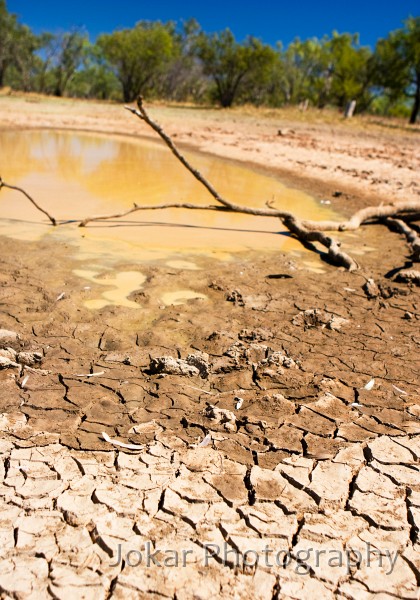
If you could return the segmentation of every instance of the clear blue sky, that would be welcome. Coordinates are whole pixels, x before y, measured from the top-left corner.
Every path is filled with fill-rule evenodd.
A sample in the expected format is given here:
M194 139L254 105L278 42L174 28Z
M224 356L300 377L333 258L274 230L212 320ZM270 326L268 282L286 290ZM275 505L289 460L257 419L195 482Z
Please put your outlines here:
M286 45L298 36L302 39L329 34L335 29L340 32L359 32L361 44L374 46L377 39L386 36L388 32L402 26L402 21L409 16L420 16L420 0L220 0L76 0L6 0L9 11L18 14L20 22L28 25L37 33L47 30L55 32L77 26L85 27L93 41L99 33L112 31L117 28L131 27L140 20L182 21L194 16L206 32L213 32L229 27L240 42L249 34L258 37L267 43L274 44L280 40Z

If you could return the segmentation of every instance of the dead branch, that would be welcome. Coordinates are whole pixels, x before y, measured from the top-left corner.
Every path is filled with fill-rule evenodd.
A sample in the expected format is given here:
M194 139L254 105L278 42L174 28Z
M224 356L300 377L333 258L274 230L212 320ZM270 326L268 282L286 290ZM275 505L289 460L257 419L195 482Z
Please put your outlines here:
M18 191L24 195L36 208L38 210L48 217L53 226L57 226L57 222L55 218L51 216L48 212L38 205L37 203L26 191L19 187L10 185L3 181L0 176L0 191L2 187Z
M181 208L201 210L210 210L228 212L233 212L259 216L283 218L294 218L294 214L274 209L269 209L247 207L233 204L225 204L221 206L213 205L196 205L189 203L165 203L167 204L153 205L139 205L135 204L132 208L122 213L111 215L101 215L89 217L80 222L79 226L83 227L88 223L92 221L98 221L116 218L123 217L138 211L171 208Z
M357 230L362 224L380 222L381 219L394 216L400 216L420 217L420 202L416 201L411 201L407 202L397 202L386 205L372 206L361 209L355 213L346 221L341 222L331 221L304 221L305 226L309 229L315 228L324 231L348 231Z
M404 234L410 247L412 252L411 259L414 262L420 262L420 237L418 233L413 229L404 221L400 219L388 217L385 222L391 229L395 229L400 233Z
M196 210L201 210L228 211L227 207L212 205L204 205L202 206L189 203L163 203L165 204L153 205L140 205L134 204L134 206L126 211L110 215L101 215L88 217L81 221L78 226L81 227L85 227L89 222L100 221L125 217L135 212L145 210L152 210L174 208L180 208Z
M365 208L358 211L347 221L321 221L303 220L299 221L301 227L308 231L350 231L358 229L362 225L368 223L378 223L388 216L401 217L420 218L420 202L402 202ZM257 216L273 217L281 219L288 229L287 223L297 222L297 217L291 213L273 208L266 209L241 206L224 201L224 206L210 205L196 205L189 203L167 203L156 205L140 205L136 204L131 208L121 213L91 216L84 219L80 222L79 227L84 227L90 222L124 217L137 211L173 208L235 212Z
M329 231L335 231L340 232L357 230L361 225L395 221L399 218L407 218L416 220L420 218L420 202L413 201L411 202L397 202L386 205L372 206L361 209L355 213L346 221L322 221L302 220L300 223L306 231L314 233ZM416 251L412 241L415 232L399 219L400 226L399 231L405 234L409 243L413 245L413 253ZM287 217L281 217L281 219L286 226L290 230L288 223L293 222ZM417 241L414 245L420 244L420 240L417 236ZM401 225L404 225L409 231L403 230ZM297 234L300 240L304 238ZM321 239L318 240L322 243Z
M303 242L318 242L328 249L328 255L329 261L338 266L342 266L351 271L358 269L359 267L358 263L350 256L340 249L340 243L319 230L311 230L306 227L304 221L300 221L294 217L284 218L282 220L289 231L293 233Z
M201 174L198 170L191 166L187 160L177 148L169 136L164 131L159 124L152 120L146 111L143 105L143 100L141 96L139 96L137 101L138 109L127 106L123 107L134 114L139 118L147 123L162 139L176 157L208 191L219 203L232 209L232 204L221 197L215 189Z
M347 221L342 222L328 221L316 221L300 220L291 213L274 209L268 211L264 209L236 206L196 205L189 203L168 203L156 205L135 205L130 209L124 212L107 215L91 216L81 221L78 227L84 227L90 222L121 218L138 211L164 209L171 208L244 213L256 216L267 216L280 218L286 228L303 242L317 242L327 248L330 261L337 266L343 266L351 271L358 268L357 262L342 250L338 241L324 234L325 231L347 231L354 230L366 223L380 223L386 215L419 217L420 203L402 203L371 207L358 211ZM403 222L398 220L409 230L409 234L399 226L399 232L406 234L408 242L412 244L414 256L418 255L420 242L418 236L415 245L411 241L412 236L417 234ZM385 222L397 221L388 217Z
M350 219L341 222L300 220L290 212L278 210L267 202L265 208L256 208L237 205L220 196L217 191L198 170L194 168L176 146L160 125L151 118L144 107L142 98L138 97L137 109L125 105L125 108L147 124L157 133L184 167L200 182L221 206L200 206L184 203L176 203L148 206L135 204L131 209L122 213L89 217L80 222L80 227L86 226L88 222L119 218L141 210L153 210L167 208L176 208L210 210L224 210L257 216L275 217L280 219L288 230L304 243L317 242L327 248L330 261L337 265L353 270L358 268L357 261L341 250L339 242L324 234L325 231L342 231L355 230L365 223L378 221L388 217L393 217L420 214L420 202L395 203L384 206L369 207L359 210Z

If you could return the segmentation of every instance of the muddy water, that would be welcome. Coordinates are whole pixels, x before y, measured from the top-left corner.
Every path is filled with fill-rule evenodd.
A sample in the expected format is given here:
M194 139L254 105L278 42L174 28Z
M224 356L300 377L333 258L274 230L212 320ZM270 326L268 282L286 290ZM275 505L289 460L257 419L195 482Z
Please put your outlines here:
M88 299L83 303L89 308L98 309L110 304L124 306L132 308L139 308L138 304L128 299L129 294L135 289L140 289L147 278L137 271L121 271L116 274L104 277L99 277L99 272L82 269L74 269L73 273L80 277L97 284L103 285L112 288L101 293L99 298ZM90 289L87 285L86 290Z
M112 214L125 211L136 204L156 204L164 202L191 202L202 205L213 203L209 194L173 156L166 147L160 143L119 136L53 131L9 131L0 133L0 173L6 182L24 188L49 212L64 223L56 228L51 227L43 216L19 193L2 189L0 200L0 234L21 239L34 240L49 237L74 246L74 258L86 261L85 267L91 271L111 268L121 262L138 263L142 261L163 260L175 268L195 268L191 255L216 256L220 259L230 259L235 251L262 250L302 251L302 247L282 231L278 219L258 218L245 215L171 209L160 211L137 212L125 218L92 224L86 228L78 228L72 221L92 215ZM335 218L333 212L303 192L285 187L276 178L263 175L228 161L186 153L191 161L222 195L236 203L248 206L263 206L267 200L274 201L275 205L310 219ZM127 295L129 275L119 277L114 272L107 282ZM194 292L181 290L177 296L164 298L164 303L182 301ZM110 293L97 300L97 309L106 302L117 303Z

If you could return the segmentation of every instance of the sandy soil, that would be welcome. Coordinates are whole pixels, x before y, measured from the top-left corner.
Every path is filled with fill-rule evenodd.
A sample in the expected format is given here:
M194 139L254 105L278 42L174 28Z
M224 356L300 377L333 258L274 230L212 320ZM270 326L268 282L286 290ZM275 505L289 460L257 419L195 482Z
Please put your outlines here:
M384 276L407 261L405 240L381 227L362 228L346 241L358 251L366 245L376 250L361 256L362 270L352 274L323 263L324 273L310 273L288 255L242 254L231 264L195 257L199 269L192 271L156 265L122 264L122 270L138 270L147 276L142 290L129 296L143 308L106 307L94 312L83 307L84 283L73 274L74 264L65 245L0 240L2 263L0 341L4 369L0 370L0 479L0 598L177 598L275 599L280 598L418 598L420 579L419 541L420 507L419 289ZM183 144L190 140L201 149L279 170L294 183L332 200L343 213L373 200L418 198L418 134L362 122L329 124L282 113L278 115L153 107L154 114ZM0 98L0 127L66 127L149 135L118 107L76 102L46 102L38 99ZM170 307L160 307L155 291L168 280L209 297ZM103 433L118 441L139 445L139 449L122 448L104 440ZM378 288L366 289L367 278L373 278Z

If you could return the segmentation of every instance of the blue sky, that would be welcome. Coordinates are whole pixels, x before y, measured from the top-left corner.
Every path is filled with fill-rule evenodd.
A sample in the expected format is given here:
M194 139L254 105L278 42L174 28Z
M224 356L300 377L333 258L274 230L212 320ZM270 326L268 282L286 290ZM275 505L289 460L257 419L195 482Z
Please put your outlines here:
M248 34L258 37L267 43L274 44L280 40L286 45L298 35L301 39L329 34L335 29L340 32L359 32L361 44L374 46L377 39L386 36L388 32L402 26L402 21L409 16L420 16L420 0L291 0L287 2L282 0L187 0L183 1L153 0L6 0L9 11L18 14L20 22L27 24L37 33L47 30L55 32L77 26L85 27L93 41L99 33L112 31L117 28L131 27L139 20L182 21L194 16L206 32L213 32L229 27L238 40L243 40Z

